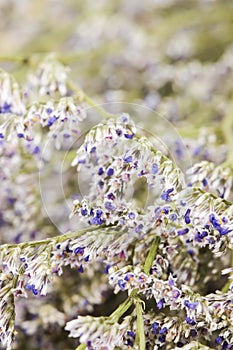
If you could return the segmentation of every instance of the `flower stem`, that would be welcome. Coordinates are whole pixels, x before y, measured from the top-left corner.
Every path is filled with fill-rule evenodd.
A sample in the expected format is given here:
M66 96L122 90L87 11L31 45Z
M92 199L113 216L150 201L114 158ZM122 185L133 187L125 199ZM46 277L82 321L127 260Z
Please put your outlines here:
M100 226L102 227L98 227L86 228L77 232L69 232L63 235L59 235L54 237L36 241L24 242L16 244L4 244L0 246L0 250L3 249L10 248L21 247L22 249L29 246L31 247L40 246L40 245L53 243L55 244L60 243L68 239L77 238L87 233L98 230L103 230L108 228L106 227ZM113 227L108 227L112 230Z
M228 280L221 290L222 292L223 293L227 293L232 282L232 279L229 278ZM233 267L233 249L231 252L231 267ZM231 277L233 274L232 272L229 277Z
M82 91L82 89L77 86L70 80L69 79L68 85L71 90L80 98L85 101L88 105L96 110L104 119L108 119L112 117L113 117L113 115L108 113L99 105L90 97Z
M81 344L74 350L85 350L86 348L86 344Z
M150 249L145 261L144 266L144 272L147 274L149 274L154 260L157 254L158 247L160 242L160 238L158 237L156 237L153 242Z
M136 303L136 309L137 323L136 340L136 341L139 345L139 350L144 350L146 349L146 345L144 328L143 315L142 302L141 300L137 300Z
M110 315L110 319L111 318L115 321L113 322L117 322L122 315L132 306L133 302L133 300L129 297Z

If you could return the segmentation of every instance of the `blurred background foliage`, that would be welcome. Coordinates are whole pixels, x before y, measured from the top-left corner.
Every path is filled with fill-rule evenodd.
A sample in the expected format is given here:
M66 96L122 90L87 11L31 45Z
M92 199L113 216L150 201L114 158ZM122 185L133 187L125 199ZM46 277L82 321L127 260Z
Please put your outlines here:
M229 0L126 0L84 0L72 0L62 1L58 0L22 1L0 0L0 23L1 37L0 44L1 60L5 62L6 68L14 70L17 78L23 80L29 64L37 63L46 52L56 52L60 60L71 67L72 76L83 89L98 102L103 103L118 101L131 102L146 106L160 113L174 123L183 137L205 138L205 127L214 134L215 142L222 143L226 140L230 140L232 107L233 45L233 2ZM151 118L144 118L144 127L154 127ZM227 114L227 127L219 125ZM213 160L206 150L204 157Z
M98 103L105 103L106 109L116 102L132 103L142 106L137 108L137 123L155 135L160 129L157 116L162 115L175 126L189 150L193 159L200 160L206 159L218 163L233 160L233 32L233 0L227 0L65 0L0 0L0 56L1 64L6 70L11 71L20 82L25 82L28 70L33 69L47 53L56 52L58 59L70 68L72 78L90 96ZM73 349L77 341L67 341L67 334L61 332L62 326L48 324L44 321L33 338L25 339L25 334L19 330L17 349L52 349L55 342L57 349ZM67 300L68 290L82 284L81 277L75 279L73 272L67 271L73 284L66 287L61 279L55 280L57 290L64 290L53 303L58 305L68 303L67 309L73 309L73 316L80 311L74 296ZM173 156L180 161L184 153L178 137L167 128L163 141L174 151ZM97 290L91 275L87 286L82 286L84 304L87 293ZM27 316L31 322L34 318L34 297ZM97 301L95 292L91 303L102 303L104 298L102 293Z

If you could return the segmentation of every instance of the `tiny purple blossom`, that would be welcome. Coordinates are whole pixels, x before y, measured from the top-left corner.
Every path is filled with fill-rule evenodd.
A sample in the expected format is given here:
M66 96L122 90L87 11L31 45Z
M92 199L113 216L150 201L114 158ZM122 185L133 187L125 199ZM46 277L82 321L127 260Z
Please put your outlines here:
M198 302L190 302L189 300L185 300L184 303L185 306L191 310L195 310L198 304Z
M159 168L157 164L155 163L153 163L151 173L155 175L156 174L158 173Z
M164 306L165 301L163 297L161 300L160 299L158 303L157 301L157 307L158 309L162 309Z
M112 176L114 173L114 169L113 168L109 168L107 171L107 175L110 176Z
M191 210L192 209L188 208L184 216L184 219L186 224L190 224L191 221L190 216Z
M171 200L170 195L174 190L174 188L170 188L170 189L163 191L163 193L161 195L161 199L162 199L167 202Z
M189 231L189 229L187 228L183 229L177 231L178 236L186 235Z

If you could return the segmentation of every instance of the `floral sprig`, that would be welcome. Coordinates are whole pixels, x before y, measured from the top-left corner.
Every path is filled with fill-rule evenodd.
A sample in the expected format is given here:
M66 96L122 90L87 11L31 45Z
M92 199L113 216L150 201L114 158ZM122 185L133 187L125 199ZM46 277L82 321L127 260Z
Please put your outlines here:
M123 349L136 348L140 350L166 348L201 348L202 343L215 344L220 350L232 349L233 338L232 321L232 308L233 290L231 261L233 233L233 204L225 198L231 198L232 170L229 164L218 165L208 162L196 163L187 173L187 178L175 163L153 146L148 137L139 134L135 125L129 115L112 116L94 103L90 97L79 89L68 77L67 68L52 55L46 58L25 86L24 99L18 85L6 72L1 75L0 107L1 125L1 150L4 158L13 150L9 159L12 172L16 169L14 176L3 170L1 179L5 182L3 202L8 216L1 213L0 227L4 228L10 221L13 207L28 233L34 226L27 227L27 221L19 215L19 203L25 202L21 197L17 203L18 183L14 178L28 162L20 159L29 157L34 163L34 157L40 157L40 143L52 139L55 145L52 151L62 152L70 147L68 140L72 143L81 132L79 126L87 114L82 102L94 108L106 119L88 132L72 163L77 169L80 176L84 174L84 189L88 188L88 193L81 198L82 187L74 200L73 217L78 219L76 231L54 236L54 228L48 234L48 239L20 243L20 238L15 239L15 244L5 244L0 247L0 282L1 310L0 336L3 344L10 350L14 336L15 303L18 297L38 297L54 293L53 284L59 277L64 278L66 268L70 267L84 278L94 278L95 273L101 274L99 281L103 292L112 291L125 299L110 316L100 316L86 315L94 310L94 306L88 304L88 298L81 297L76 308L79 314L65 310L59 311L51 305L50 312L57 315L59 325L70 331L70 336L79 338L80 345L77 349ZM204 281L211 283L223 273L231 275L221 290L209 290ZM44 307L34 325L34 334L40 323L50 325L49 311ZM205 273L206 266L211 270L213 280ZM47 157L43 163L50 161L54 165L52 157ZM95 303L101 302L101 290ZM87 228L81 230L83 223ZM29 325L25 320L23 327ZM12 182L16 186L13 192Z

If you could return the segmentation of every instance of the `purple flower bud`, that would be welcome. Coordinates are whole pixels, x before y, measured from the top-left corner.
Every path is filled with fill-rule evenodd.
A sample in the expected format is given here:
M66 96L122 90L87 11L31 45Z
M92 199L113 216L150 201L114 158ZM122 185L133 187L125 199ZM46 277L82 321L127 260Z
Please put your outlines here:
M195 310L198 304L198 302L190 302L189 300L185 300L184 303L185 306L191 310Z
M142 223L141 225L140 223L135 229L136 234L137 233L141 232L141 231L143 227Z
M166 339L165 335L162 335L158 337L158 340L162 343L164 343Z
M135 134L130 131L127 132L129 133L124 134L125 138L130 139L132 139L133 138Z
M151 173L155 175L156 174L158 173L158 169L159 169L157 164L155 163L153 163Z
M105 208L110 211L113 211L117 208L110 202L106 202L105 204Z
M127 163L133 162L132 161L132 156L127 156L129 157L124 157L123 160Z
M77 255L83 255L84 253L84 247L78 247L74 249L74 254Z
M53 125L53 123L59 118L55 116L55 115L51 117L50 117L47 122L47 124L49 127Z
M191 220L190 217L191 209L187 209L186 214L185 212L184 219L186 224L190 224Z
M164 306L165 301L163 297L158 303L157 301L157 307L158 309L162 309Z
M152 334L158 334L159 332L159 326L160 326L158 322L154 322L151 327L152 331Z
M135 332L131 331L127 331L127 336L132 337L134 340L136 337L136 336Z
M207 179L203 179L202 182L202 183L205 188L208 184Z
M223 339L223 337L222 336L218 336L215 340L215 343L219 345L222 343Z
M132 273L127 273L124 278L125 280L125 281L129 282L133 277L134 279L134 274Z
M81 214L82 216L86 216L88 213L87 209L86 208L82 209L84 208L81 208Z
M126 286L126 282L122 279L121 278L118 282L118 285L121 289L122 290L124 291Z
M101 166L98 170L98 175L102 175L104 172L103 168Z
M163 327L163 329L162 327L159 333L162 334L166 333L167 331L167 327Z
M80 265L77 271L81 273L85 272L84 271L83 267L84 266Z
M186 322L191 325L194 326L196 323L194 319L190 317L186 317Z
M129 218L131 219L135 219L135 214L132 212L131 211L128 215Z
M162 199L167 202L171 200L170 196L170 192L171 194L174 190L174 188L170 188L170 189L164 191L161 195L161 199Z
M117 136L121 136L122 134L122 130L120 129L116 129L116 132Z
M35 146L33 150L33 154L37 154L40 153L40 147L39 146Z
M107 171L107 175L110 176L112 176L114 173L114 169L113 168L109 168Z
M181 236L187 234L189 231L189 229L187 228L180 230L177 231L178 236Z
M51 114L53 110L51 109L53 108L47 108L46 111L48 114Z

